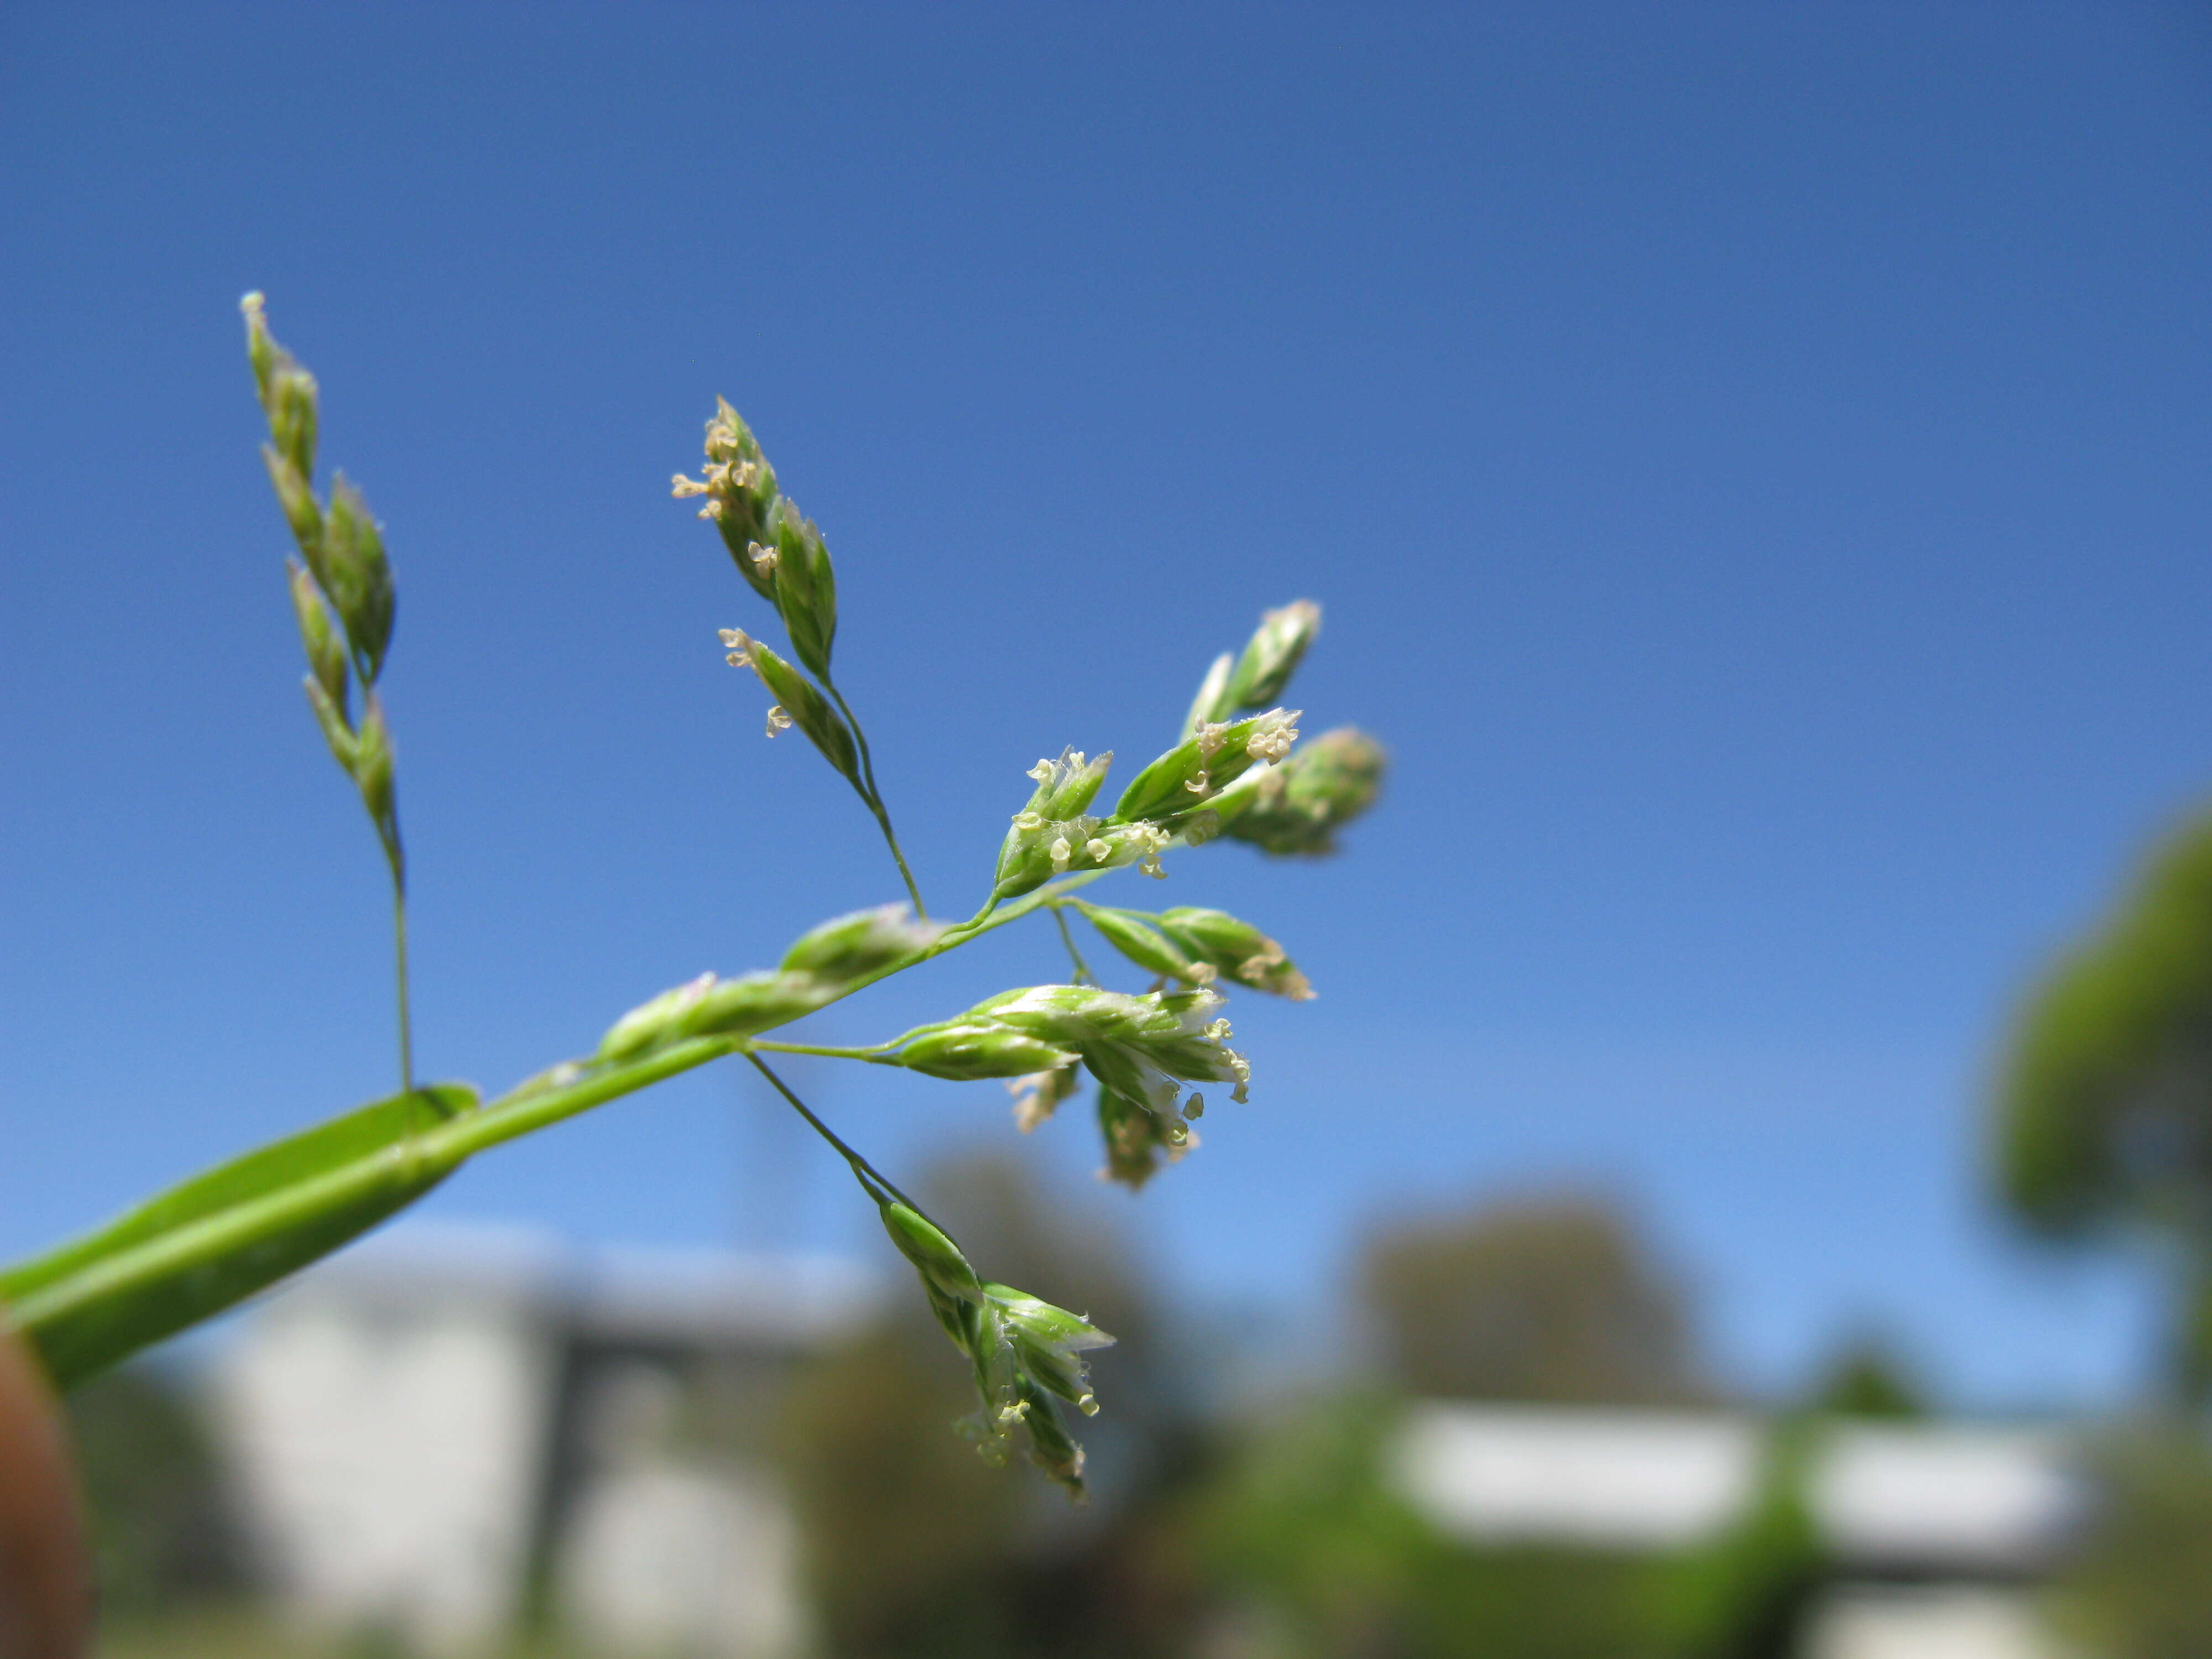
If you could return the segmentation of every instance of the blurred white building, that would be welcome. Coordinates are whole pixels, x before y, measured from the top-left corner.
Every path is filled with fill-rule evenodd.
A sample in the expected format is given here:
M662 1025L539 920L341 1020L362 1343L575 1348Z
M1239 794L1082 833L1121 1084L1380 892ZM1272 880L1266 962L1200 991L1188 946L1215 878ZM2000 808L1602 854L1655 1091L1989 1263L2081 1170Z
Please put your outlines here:
M791 1364L866 1316L877 1294L872 1279L841 1262L685 1253L570 1253L532 1233L413 1227L394 1230L313 1271L254 1310L214 1378L219 1422L261 1570L279 1602L303 1621L327 1627L378 1628L422 1653L459 1654L494 1644L529 1616L556 1619L599 1652L723 1659L787 1659L808 1645L794 1529L767 1452L773 1416Z
M2065 1437L2049 1430L1945 1425L1840 1423L1824 1429L1805 1476L1804 1501L1839 1581L1814 1610L1805 1659L2058 1659L2033 1613L2032 1587L2063 1553L2082 1518L2087 1495ZM1678 1549L1708 1540L1742 1514L1760 1490L1769 1443L1769 1425L1747 1417L1678 1413L1431 1403L1414 1409L1392 1449L1390 1475L1395 1487L1446 1534L1475 1544L1543 1543L1625 1550Z

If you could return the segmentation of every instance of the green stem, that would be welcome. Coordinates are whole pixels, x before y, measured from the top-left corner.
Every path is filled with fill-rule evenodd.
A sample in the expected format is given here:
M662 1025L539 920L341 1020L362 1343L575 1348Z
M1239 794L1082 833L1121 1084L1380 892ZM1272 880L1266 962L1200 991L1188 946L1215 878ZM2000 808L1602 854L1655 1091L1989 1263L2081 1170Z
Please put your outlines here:
M886 1177L833 1131L800 1100L776 1073L757 1055L748 1051L746 1058L819 1134L844 1158L863 1187L880 1204L884 1192L921 1214L921 1209Z
M497 1100L467 1110L436 1100L437 1090L414 1091L414 1100L452 1114L392 1141L375 1138L337 1164L256 1196L225 1197L219 1183L287 1146L282 1140L161 1194L109 1228L11 1266L0 1277L15 1303L0 1324L29 1334L68 1382L106 1366L139 1346L199 1321L337 1249L366 1227L407 1206L472 1155L733 1053L749 1052L757 1038L707 1036L683 1040L631 1061L599 1066L572 1062L522 1084ZM846 986L844 995L1006 924L1105 873L1088 871L1002 907L989 906L921 951ZM861 1179L910 1204L899 1190L832 1135ZM132 1299L158 1296L169 1315L149 1314ZM325 1130L346 1132L356 1114L328 1122ZM866 1051L806 1049L867 1060Z
M555 1085L533 1080L431 1133L441 1146L450 1141L465 1155L572 1115L729 1054L757 1047L825 1054L842 1058L872 1059L866 1051L805 1048L750 1038L716 1037L689 1038L632 1062L600 1069L580 1070L572 1080ZM1079 873L1003 907L988 907L916 953L849 982L834 1001L955 948L981 934L1018 920L1053 900L1109 872L1093 870Z
M744 1040L725 1037L701 1037L677 1042L633 1062L582 1073L568 1082L555 1085L526 1085L428 1132L422 1139L440 1152L452 1152L463 1158L541 1128L737 1051Z
M918 918L927 920L927 913L916 883L904 859L876 781L870 748L858 717L825 672L822 681L854 733L866 783L854 786L876 820L906 886Z
M746 1041L746 1050L763 1049L775 1052L852 1060L882 1065L896 1066L900 1063L883 1051L896 1046L896 1042L866 1048L848 1048L784 1042L753 1038Z
M915 878L904 858L886 811L878 799L869 803L909 896L918 918L927 921L927 912Z
M411 1024L406 915L404 860L394 806L388 826L380 823L378 827L392 872L394 902L394 927L398 1048L403 1092L411 1092L414 1087L411 1054Z
M1056 901L1050 907L1058 931L1073 963L1075 973L1074 982L1078 984L1089 983L1095 986L1099 982L1078 949L1060 905Z

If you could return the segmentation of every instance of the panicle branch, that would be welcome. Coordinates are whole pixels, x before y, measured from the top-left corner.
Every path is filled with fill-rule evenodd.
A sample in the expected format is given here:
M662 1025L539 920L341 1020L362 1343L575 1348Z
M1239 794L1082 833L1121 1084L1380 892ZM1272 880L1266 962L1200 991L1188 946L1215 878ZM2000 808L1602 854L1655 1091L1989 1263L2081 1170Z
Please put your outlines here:
M769 737L795 724L853 788L875 818L918 915L927 913L890 823L860 722L835 684L830 664L838 615L835 569L819 528L784 494L753 433L726 399L718 398L716 413L706 425L702 476L673 475L672 493L678 498L704 497L698 516L714 522L741 577L771 604L782 621L798 665L820 682L819 691L794 668L736 629L720 630L732 666L753 666L775 699L766 720Z
M384 849L393 886L398 1043L403 1090L413 1088L405 916L406 868L396 805L392 737L376 688L391 641L396 613L396 590L380 530L360 491L341 473L335 477L327 502L317 500L313 483L319 422L319 390L313 376L269 333L264 295L254 291L242 299L249 362L271 437L261 450L270 482L297 548L298 561L287 561L289 593L310 671L303 685L314 718L335 759L354 781ZM350 693L357 679L362 700L356 719Z
M1137 773L1104 817L1094 811L1114 757L1067 750L1030 769L1033 787L1003 836L982 908L957 927L930 922L885 810L865 732L830 673L838 612L836 574L820 529L786 495L752 432L725 400L707 426L702 476L675 477L676 496L701 499L742 578L783 621L790 659L738 628L720 630L730 664L752 670L769 695L769 735L796 727L860 796L877 821L912 901L835 916L795 940L775 967L725 980L709 972L652 998L614 1023L589 1056L554 1066L489 1103L458 1085L413 1090L408 1018L404 860L397 815L392 734L377 688L392 637L396 592L380 529L359 490L341 475L316 493L319 406L315 379L269 334L260 295L244 300L248 358L270 434L263 460L296 549L287 584L307 665L306 696L331 752L355 782L392 872L404 1093L190 1182L112 1229L0 1274L12 1295L31 1285L56 1314L30 1332L100 1328L102 1364L176 1327L174 1287L190 1279L195 1319L253 1291L418 1196L471 1155L700 1065L741 1053L844 1159L920 1280L937 1322L969 1362L981 1405L966 1429L988 1459L1003 1462L1019 1433L1046 1474L1080 1495L1085 1461L1060 1410L1097 1411L1083 1355L1113 1340L1080 1316L979 1275L949 1234L807 1107L763 1059L763 1051L831 1054L953 1080L1005 1079L1024 1131L1046 1120L1091 1077L1107 1152L1104 1176L1134 1188L1195 1146L1206 1084L1244 1103L1251 1071L1219 1012L1230 985L1304 1001L1312 988L1277 940L1229 912L1187 905L1152 912L1088 903L1076 891L1119 867L1163 877L1162 854L1229 835L1273 854L1321 854L1376 799L1386 757L1372 739L1346 727L1294 752L1299 711L1277 706L1319 629L1320 608L1304 599L1266 613L1240 654L1223 653L1207 671L1174 744ZM772 1040L764 1035L1038 909L1051 909L1080 983L1023 986L867 1048ZM1158 978L1142 995L1101 987L1067 929L1066 908L1086 918L1123 958Z

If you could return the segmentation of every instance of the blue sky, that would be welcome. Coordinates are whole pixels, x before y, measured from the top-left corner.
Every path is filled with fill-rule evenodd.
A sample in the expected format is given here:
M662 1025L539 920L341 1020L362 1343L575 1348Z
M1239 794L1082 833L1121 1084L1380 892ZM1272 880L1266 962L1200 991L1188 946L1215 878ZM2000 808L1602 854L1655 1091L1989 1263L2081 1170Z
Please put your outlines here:
M2143 845L2212 786L2212 654L2205 652L2212 421L2212 25L2192 6L2115 4L1002 9L9 7L0 16L0 740L1 1252L30 1249L216 1157L383 1090L391 1072L383 881L368 830L307 720L234 307L251 286L325 386L325 447L386 520L403 599L387 685L415 879L419 1054L425 1071L498 1085L590 1044L615 1013L697 970L762 965L813 919L896 890L864 816L798 742L761 740L761 695L720 664L714 629L764 621L708 532L666 494L719 391L744 410L839 560L841 663L924 887L946 911L971 907L1030 762L1067 744L1138 760L1164 743L1206 660L1293 595L1326 605L1326 634L1297 687L1309 732L1355 720L1395 753L1389 799L1339 861L1290 868L1212 848L1126 901L1221 903L1283 933L1322 1000L1236 1011L1257 1073L1251 1106L1208 1114L1205 1149L1123 1210L1133 1246L1199 1310L1268 1309L1324 1329L1360 1232L1395 1212L1534 1186L1595 1185L1627 1199L1697 1295L1718 1363L1747 1387L1789 1387L1849 1328L1892 1330L1954 1401L1990 1407L2114 1401L2136 1384L2148 1339L2136 1275L2039 1258L1995 1224L1978 1176L1978 1116L2008 1012L2049 952L2096 915ZM583 1238L875 1249L866 1206L732 1075L688 1079L479 1163L431 1201L438 1214L539 1220ZM995 1086L900 1085L817 1068L821 1105L889 1163L1013 1138ZM1059 969L1048 933L1012 931L823 1017L831 1040L862 1040ZM1079 1119L1017 1149L1083 1204L1095 1150Z

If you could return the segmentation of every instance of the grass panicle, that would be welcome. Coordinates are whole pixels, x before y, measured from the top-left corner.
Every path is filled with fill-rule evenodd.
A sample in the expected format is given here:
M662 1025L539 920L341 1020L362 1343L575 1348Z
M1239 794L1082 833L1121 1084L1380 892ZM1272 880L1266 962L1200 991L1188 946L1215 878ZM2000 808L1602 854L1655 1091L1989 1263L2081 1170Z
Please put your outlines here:
M1371 738L1340 730L1293 755L1298 713L1275 706L1318 631L1320 609L1306 599L1267 612L1242 652L1215 661L1174 744L1132 779L1107 817L1095 811L1113 757L1068 750L1036 764L974 915L955 925L930 920L886 811L863 728L830 672L839 612L836 575L822 532L785 494L751 430L726 400L708 423L702 475L676 477L675 495L702 501L741 578L782 622L789 657L738 628L721 630L731 663L752 669L771 696L769 732L796 726L876 817L908 899L832 917L792 942L775 967L725 978L708 971L648 999L616 1020L588 1054L553 1065L489 1102L462 1085L414 1085L406 965L406 869L396 804L392 737L379 687L392 641L397 592L382 532L358 489L340 476L318 495L319 392L314 377L271 337L260 295L244 301L249 362L270 434L262 459L295 549L286 572L312 712L332 754L354 782L386 852L393 885L403 1091L216 1167L85 1236L0 1271L0 1296L56 1379L72 1382L314 1261L417 1199L471 1157L698 1066L742 1055L845 1160L974 1376L981 1407L966 1428L987 1458L1003 1462L1018 1438L1047 1475L1080 1495L1085 1460L1061 1411L1097 1412L1083 1356L1113 1340L1079 1316L980 1276L951 1237L800 1100L764 1058L781 1052L822 1055L959 1081L1006 1079L1025 1132L1093 1079L1110 1178L1134 1188L1194 1147L1206 1085L1243 1103L1251 1073L1220 1012L1226 988L1306 999L1307 981L1273 938L1225 911L1184 906L1152 912L1095 904L1077 895L1118 869L1164 878L1161 854L1231 836L1273 853L1319 853L1375 800L1385 763ZM1042 910L1051 914L1077 981L1022 986L878 1044L840 1048L769 1033ZM1151 990L1127 993L1100 983L1067 928L1066 908L1088 919L1122 959L1156 978Z

